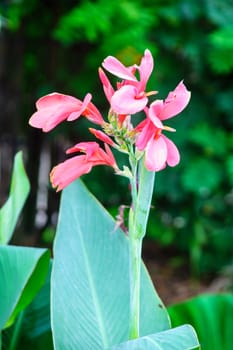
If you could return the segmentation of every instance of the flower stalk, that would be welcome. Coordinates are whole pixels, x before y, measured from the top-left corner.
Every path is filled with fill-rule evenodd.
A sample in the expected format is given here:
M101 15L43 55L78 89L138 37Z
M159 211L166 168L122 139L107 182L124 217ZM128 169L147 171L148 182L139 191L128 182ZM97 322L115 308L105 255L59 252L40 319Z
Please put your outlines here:
M130 260L129 264L130 274L130 313L129 334L129 339L139 338L140 334L140 280L141 260L142 240L131 236L129 238L129 252Z
M129 339L134 339L140 337L140 285L141 265L142 243L144 237L146 233L147 222L148 220L154 185L154 181L155 173L147 170L144 164L144 158L139 163L139 168L136 162L132 172L134 175L131 181L132 193L132 204L129 215L129 255L130 293L130 314L129 335ZM135 168L139 170L138 174L135 170Z

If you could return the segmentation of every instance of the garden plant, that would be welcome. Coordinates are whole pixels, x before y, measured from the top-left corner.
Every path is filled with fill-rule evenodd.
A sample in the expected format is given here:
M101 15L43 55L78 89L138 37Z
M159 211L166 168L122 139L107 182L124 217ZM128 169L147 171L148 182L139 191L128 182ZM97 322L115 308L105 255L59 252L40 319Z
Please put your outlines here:
M147 83L153 70L154 62L150 51L146 49L140 63L129 66L123 65L116 57L108 56L103 62L99 72L105 95L110 105L108 116L105 120L93 102L89 92L82 101L71 96L58 93L53 93L40 98L36 104L37 110L30 119L30 125L48 132L64 121L72 122L83 116L100 128L88 128L98 141L82 141L67 150L66 154L81 153L66 160L53 168L50 175L52 186L59 191L65 189L62 196L58 225L54 246L54 257L51 281L51 321L54 345L56 349L152 349L194 349L198 347L198 340L192 327L187 325L171 329L168 314L152 285L141 259L142 242L145 235L154 185L155 173L162 170L168 165L173 167L179 163L180 157L178 148L164 133L176 131L172 127L164 125L164 121L177 115L186 107L190 99L190 94L182 81L176 87L164 100L154 98L159 91L147 91ZM90 172L96 165L106 165L112 167L116 175L126 177L129 181L132 202L129 207L121 210L116 222L111 218L80 181L73 182L81 176ZM125 154L125 164L120 169L112 150ZM112 85L105 71L117 77L116 88ZM134 117L140 112L140 122Z

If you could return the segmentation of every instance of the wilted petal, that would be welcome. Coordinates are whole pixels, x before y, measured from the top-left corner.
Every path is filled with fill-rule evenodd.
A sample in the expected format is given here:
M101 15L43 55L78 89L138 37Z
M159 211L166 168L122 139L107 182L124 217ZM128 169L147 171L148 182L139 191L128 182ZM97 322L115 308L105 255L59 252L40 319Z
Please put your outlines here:
M167 164L172 167L176 166L180 161L180 155L178 150L175 144L169 139L166 136L162 135L161 137L163 138L166 143L167 147Z
M144 109L148 101L148 98L146 97L137 98L137 89L133 86L129 85L125 85L115 92L111 100L111 106L113 110L117 113L122 114L134 114Z
M69 159L59 164L53 168L50 174L50 179L53 187L58 189L56 190L59 191L63 189L67 186L72 182L77 179L84 174L86 174L90 172L92 168L92 164L86 162L86 156L82 155L81 155Z
M132 74L131 69L128 68L123 65L119 60L112 56L107 56L109 57L105 58L102 64L105 69L114 75L120 78L125 79L132 81L137 81L136 77Z
M190 91L188 91L182 81L181 81L175 89L175 90L169 93L164 103L164 107L160 114L159 119L164 120L170 118L178 114L179 113L186 107L189 102L191 95Z

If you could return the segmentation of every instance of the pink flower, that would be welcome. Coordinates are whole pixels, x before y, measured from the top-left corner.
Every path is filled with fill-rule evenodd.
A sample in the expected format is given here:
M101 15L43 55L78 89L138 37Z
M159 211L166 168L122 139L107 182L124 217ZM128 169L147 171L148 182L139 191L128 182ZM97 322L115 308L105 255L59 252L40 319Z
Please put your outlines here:
M57 188L57 192L58 191L62 190L72 182L81 176L90 172L93 166L102 165L107 165L113 167L116 171L118 168L115 159L111 151L109 146L105 143L105 151L95 142L82 142L77 144L73 147L67 150L66 153L69 154L76 152L82 152L86 154L82 155L79 155L69 159L59 164L53 168L50 174L50 179L53 187Z
M66 120L70 121L74 120L78 118L82 115L93 122L97 124L102 124L104 121L100 113L94 105L90 102L92 97L90 93L86 95L83 102L71 96L58 93L52 93L39 99L36 103L37 111L31 117L29 121L30 125L37 128L41 128L44 132L48 132L54 128L60 123Z
M146 49L144 55L139 66L135 65L130 67L125 67L122 63L112 56L108 56L103 62L103 66L106 70L120 78L125 79L122 83L118 85L117 91L113 93L110 100L112 109L117 113L123 115L134 114L144 109L148 102L148 96L158 92L153 91L148 93L145 92L147 83L153 69L153 58L150 51ZM135 76L135 72L137 69L139 73L140 79L139 81Z
M190 99L190 93L181 81L172 93L171 91L165 101L157 100L150 105L149 109L145 110L147 118L136 127L136 129L139 133L136 143L137 150L145 151L145 164L148 170L153 171L158 171L163 169L167 164L170 166L174 166L178 164L180 160L179 152L174 143L161 133L163 130L172 131L176 131L173 129L163 125L162 121L170 118L181 112L187 105Z

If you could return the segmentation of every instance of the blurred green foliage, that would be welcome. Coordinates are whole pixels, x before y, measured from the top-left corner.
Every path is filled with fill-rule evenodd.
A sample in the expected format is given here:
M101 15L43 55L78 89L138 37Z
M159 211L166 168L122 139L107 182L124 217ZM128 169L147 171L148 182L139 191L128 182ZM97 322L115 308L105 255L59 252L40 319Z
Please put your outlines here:
M186 301L169 306L168 311L171 318L172 327L178 326L186 322L192 325L196 330L201 347L202 350L210 350L217 349L232 350L232 332L233 324L232 320L233 302L233 295L223 293L221 294L204 294Z
M193 273L202 274L215 273L225 265L232 263L233 243L233 154L233 81L233 0L120 0L116 1L98 0L94 1L36 0L3 1L0 4L2 31L6 36L20 38L24 42L23 59L23 78L21 88L23 92L22 118L24 135L28 134L27 119L33 111L33 101L44 94L55 90L82 98L87 91L93 93L93 101L105 114L108 108L98 78L97 69L106 55L114 55L127 64L138 62L146 46L152 51L155 59L155 69L149 85L160 92L158 98L164 98L183 78L188 88L192 91L192 98L188 107L172 124L178 131L172 136L181 153L181 164L174 169L168 168L158 174L156 179L154 207L151 212L148 237L154 237L162 246L173 245L177 252L189 258ZM120 204L128 204L129 195L126 191L127 182L114 176L109 169L98 168L85 178L88 185L103 202L114 212ZM60 126L47 137L54 144L62 133L72 142L89 137L84 120L71 126Z

